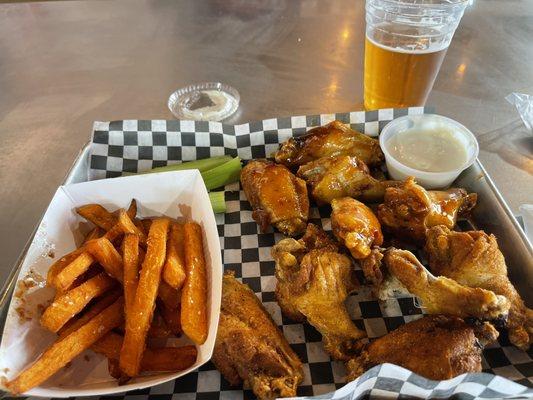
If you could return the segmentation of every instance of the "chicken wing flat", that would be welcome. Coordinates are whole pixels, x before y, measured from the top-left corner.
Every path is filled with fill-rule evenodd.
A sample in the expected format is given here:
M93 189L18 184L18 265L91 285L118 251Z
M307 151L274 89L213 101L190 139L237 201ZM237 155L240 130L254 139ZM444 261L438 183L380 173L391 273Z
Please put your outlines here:
M217 368L231 385L238 385L243 382L251 387L258 399L273 399L281 397L296 397L296 389L303 379L303 373L301 361L291 348L283 335L252 291L246 285L242 284L235 279L232 273L224 274L220 321L212 360Z
M264 232L270 224L286 235L293 236L304 232L309 214L309 201L305 182L291 173L286 167L267 160L255 160L250 162L242 169L241 176L242 186L248 200L254 210L252 216Z
M276 276L277 280L276 293L277 300L284 315L296 321L307 321L321 333L326 351L336 360L347 360L357 352L360 347L359 339L366 336L364 332L358 329L351 320L344 303L349 294L357 287L351 260L337 251L333 242L324 239L313 241L308 237L307 241L288 238L280 241L272 249L272 254L276 264ZM321 231L310 223L310 230ZM320 234L327 237L325 233Z
M332 200L332 210L331 219L332 229L335 236L350 252L355 259L364 259L370 255L372 246L380 246L383 242L383 237L379 221L370 208L357 200L349 197Z
M383 200L386 188L400 185L404 182L396 181L378 180L372 176L366 164L354 156L342 156L325 157L307 163L299 167L297 175L306 181L311 188L311 193L314 199L319 203L331 203L332 200L344 197L351 197L368 202L379 202Z
M471 372L482 372L482 360L481 355L483 346L495 341L499 334L489 322L474 326L467 325L461 318L436 315L424 317L401 326L388 334L375 340L364 349L360 356L349 361L346 365L349 373L347 379L349 381L354 380L366 371L376 365L383 363L391 363L401 366L429 379L436 380L443 380L450 379L461 374Z
M371 166L380 164L384 161L384 156L377 140L353 130L349 126L338 121L334 121L324 126L317 127L310 130L304 135L290 139L282 144L275 155L276 162L292 167L298 166L317 159L324 157L343 155L355 156L365 163Z
M528 349L533 337L533 310L527 308L516 290L509 280L507 274L507 267L503 255L499 249L494 235L489 235L482 231L458 232L452 231L444 226L437 226L430 229L427 236L426 250L428 254L430 267L433 272L451 278L464 285L482 288L506 297L511 303L507 325L510 341L516 346L524 350Z
M383 227L397 236L410 239L418 243L424 243L427 229L437 225L444 225L450 228L455 226L458 216L464 216L475 206L478 195L474 193L468 194L464 189L456 188L445 191L427 191L415 182L414 178L408 178L401 187L388 187L385 192L384 203L378 207L378 217Z
M489 290L461 285L454 280L443 276L435 277L424 267L412 253L406 250L391 248L385 252L383 261L389 273L400 282L407 291L422 300L422 304L428 314L446 314L464 318L473 317L485 320L496 320L506 317L509 311L510 303L504 296L498 295Z

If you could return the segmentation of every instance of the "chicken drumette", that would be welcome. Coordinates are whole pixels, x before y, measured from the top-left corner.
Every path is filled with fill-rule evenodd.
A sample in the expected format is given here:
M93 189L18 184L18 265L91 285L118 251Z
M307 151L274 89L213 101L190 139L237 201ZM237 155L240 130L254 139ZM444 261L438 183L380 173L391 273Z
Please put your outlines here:
M307 321L321 333L326 351L335 359L346 360L355 354L360 347L359 339L366 336L364 332L359 330L351 320L344 303L350 292L354 290L356 286L352 262L348 257L339 253L337 247L322 230L310 223L303 238L298 241L289 238L281 240L272 249L272 254L276 264L276 275L277 279L276 296L282 312L288 317L296 321Z
M324 157L343 155L355 156L368 165L373 166L383 163L384 156L380 148L378 140L353 130L349 126L344 124L339 121L334 121L324 126L317 127L310 130L303 136L292 138L282 144L275 155L276 162L286 165L290 167L299 166L311 161Z
M407 238L419 243L424 243L427 229L437 225L444 225L450 228L454 228L458 216L464 216L475 206L477 199L477 194L473 193L469 194L463 189L457 188L441 191L428 191L416 183L413 178L408 178L401 187L390 187L385 190L384 203L378 207L378 217L383 227L400 238Z
M343 198L332 200L332 210L331 219L332 229L335 236L350 252L355 259L363 259L370 255L372 246L380 246L383 242L383 237L379 221L370 208L358 201L349 197Z
M224 377L233 385L238 385L244 382L249 385L259 400L267 400L283 397L296 397L296 389L303 379L302 363L291 348L283 335L252 291L245 285L238 282L230 272L224 275L220 318L217 336L212 360Z
M374 366L383 363L390 363L399 365L429 379L438 380L446 380L467 372L480 372L482 368L481 357L483 346L495 341L499 334L489 322L473 326L467 325L461 318L442 316L427 316L401 326L388 334L375 340L365 347L360 356L351 360L346 364L348 371L347 381L353 380Z
M297 235L304 232L307 222L309 211L309 201L305 182L291 173L286 167L267 160L255 160L249 162L243 169L241 173L241 181L244 192L254 211L252 216L264 232L270 223L281 232L289 236Z
M398 186L403 183L399 181L378 180L372 176L366 164L354 156L346 156L325 157L307 163L301 166L298 170L297 175L305 180L311 188L311 193L314 199L319 203L331 203L332 200L343 197L351 197L368 202L377 202L382 201L387 187Z
M470 317L485 320L500 320L506 318L509 310L510 304L506 297L496 294L492 291L460 284L454 280L443 276L433 276L410 251L392 248L388 248L382 256L380 249L373 249L371 255L361 262L365 278L374 284L374 292L379 299L384 300L406 292L416 296L422 301L422 305L427 313L452 315L463 318Z
M516 290L509 280L507 274L507 268L504 257L499 249L494 235L489 235L482 231L458 232L452 231L444 226L437 226L430 229L427 234L426 250L428 254L430 268L434 273L448 277L464 285L482 288L506 297L511 303L507 325L510 341L518 347L524 350L528 349L533 337L533 310L527 308Z

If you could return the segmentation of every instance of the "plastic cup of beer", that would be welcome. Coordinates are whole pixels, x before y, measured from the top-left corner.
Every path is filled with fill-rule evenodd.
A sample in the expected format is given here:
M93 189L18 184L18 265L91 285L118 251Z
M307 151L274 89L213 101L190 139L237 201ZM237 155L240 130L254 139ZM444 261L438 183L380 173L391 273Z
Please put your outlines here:
M469 0L366 0L366 27L364 77L364 105L367 110L383 108L397 108L424 105L430 92L455 31L467 5Z

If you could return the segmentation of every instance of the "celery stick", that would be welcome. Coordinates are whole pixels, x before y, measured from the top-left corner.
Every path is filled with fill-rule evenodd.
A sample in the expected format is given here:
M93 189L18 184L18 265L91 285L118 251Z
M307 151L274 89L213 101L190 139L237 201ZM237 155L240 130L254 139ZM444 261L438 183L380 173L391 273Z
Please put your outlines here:
M225 213L226 209L225 196L225 192L223 191L219 191L217 192L210 192L209 195L210 200L213 210L214 213Z
M215 189L226 185L230 183L236 182L239 180L242 167L241 166L241 161L239 157L237 157L223 164L209 170L201 173L206 187L209 190Z
M224 155L200 160L191 161L154 168L144 173L154 173L172 171L179 171L184 170L197 169L201 172L207 171L223 164L233 159L231 156Z

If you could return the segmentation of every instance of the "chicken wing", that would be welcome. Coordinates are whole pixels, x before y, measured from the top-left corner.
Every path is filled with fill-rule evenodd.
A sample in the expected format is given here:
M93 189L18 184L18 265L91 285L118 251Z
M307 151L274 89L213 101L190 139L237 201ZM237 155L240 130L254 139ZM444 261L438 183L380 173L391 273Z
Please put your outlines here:
M527 308L516 290L509 280L507 274L507 267L503 255L499 249L494 235L489 235L482 231L454 232L444 226L436 226L429 230L427 236L426 250L428 254L430 267L433 272L451 278L464 285L482 288L506 297L511 303L507 325L510 342L524 350L528 349L533 338L533 310Z
M250 162L242 169L241 176L242 186L248 200L254 210L252 216L264 232L271 223L281 232L289 236L297 235L304 232L307 222L309 211L309 201L305 182L291 173L286 167L267 160L255 160Z
M429 379L436 380L446 380L467 372L482 372L482 361L481 357L483 346L495 341L499 334L490 323L485 323L474 326L467 325L461 318L436 315L424 317L401 326L388 334L375 340L365 347L360 356L351 360L346 364L348 372L347 380L351 382L373 366L383 363L391 363L401 366Z
M303 379L303 373L301 361L291 348L283 335L252 291L245 285L240 283L234 278L232 273L224 274L220 321L212 360L217 368L232 385L238 385L243 382L251 388L259 400L267 400L283 397L296 397L296 389Z
M349 126L338 121L334 121L324 126L317 127L310 130L303 136L292 138L282 144L275 155L276 162L292 167L302 165L308 162L324 157L343 155L355 156L368 165L377 165L383 162L384 156L377 140L353 130Z
M352 263L348 257L337 252L335 244L329 240L307 241L288 238L280 241L272 249L272 254L276 264L276 275L277 279L276 296L282 312L288 317L297 321L307 321L321 333L326 351L335 359L346 360L360 349L359 339L367 335L356 327L350 318L344 303L349 294L357 287ZM310 224L310 230L320 231L316 227Z
M406 250L391 248L385 252L383 261L390 275L398 280L407 291L420 299L427 313L432 314L444 314L456 316L463 318L473 317L485 320L496 320L506 317L509 311L510 303L504 296L498 295L491 291L475 287L469 287L458 283L454 280L443 276L435 277L424 267L412 253Z
M383 237L379 221L370 208L358 201L349 197L332 200L332 210L331 219L332 229L335 236L350 252L355 259L363 259L369 256L371 251L371 246L380 246L383 242Z
M403 182L397 181L378 180L372 176L366 164L354 156L343 156L325 157L309 162L299 167L297 175L305 180L311 188L311 193L314 199L319 203L331 203L332 200L343 197L351 197L368 202L379 202L383 200L386 187L399 186Z
M445 191L427 191L415 182L414 178L408 178L402 187L388 187L385 192L384 203L378 207L378 217L383 227L400 237L407 238L419 243L424 243L427 229L437 225L444 225L450 228L454 227L458 216L464 216L475 206L477 199L477 194L473 193L469 194L463 189L456 188Z

